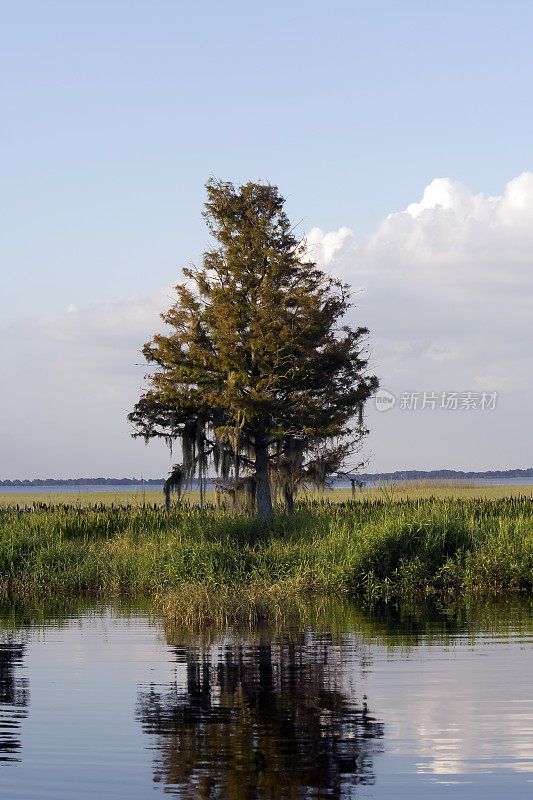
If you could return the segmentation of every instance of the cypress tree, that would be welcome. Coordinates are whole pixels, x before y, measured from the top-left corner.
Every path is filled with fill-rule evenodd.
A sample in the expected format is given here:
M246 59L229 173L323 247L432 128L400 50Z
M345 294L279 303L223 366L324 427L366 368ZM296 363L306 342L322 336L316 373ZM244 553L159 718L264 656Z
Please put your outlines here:
M322 486L328 473L339 470L367 432L362 425L362 404L377 387L377 378L366 373L365 340L368 329L341 324L349 305L349 286L323 273L308 256L305 243L295 237L276 186L249 182L237 188L231 183L212 179L206 184L207 194L204 217L216 244L204 253L202 267L183 269L185 280L176 286L177 301L162 317L170 332L156 335L142 349L147 362L155 367L148 385L129 416L136 429L134 436L165 438L169 444L179 439L183 454L181 469L186 479L197 475L203 488L209 464L213 463L224 485L230 480L234 490L245 489L261 517L272 516L272 489L281 489L287 510L292 510L294 489L303 481Z

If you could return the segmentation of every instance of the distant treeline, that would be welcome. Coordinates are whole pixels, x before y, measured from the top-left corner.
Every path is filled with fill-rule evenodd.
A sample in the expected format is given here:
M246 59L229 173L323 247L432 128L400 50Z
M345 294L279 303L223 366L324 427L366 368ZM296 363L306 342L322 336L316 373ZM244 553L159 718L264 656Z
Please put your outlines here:
M354 477L363 482L396 481L416 480L469 479L533 478L533 468L476 472L472 471L442 470L425 471L417 470L398 471L386 473L357 473ZM96 477L98 478L56 479L50 478L44 479L0 480L0 486L4 487L81 486L124 485L134 485L159 486L164 482L165 478L153 479L129 478L112 478ZM352 476L348 474L344 474L336 480L345 480Z
M361 480L366 481L389 481L418 480L423 479L427 480L458 479L489 479L512 478L533 478L533 468L525 469L498 470L477 472L473 471L465 471L449 470L445 469L429 471L413 470L371 474L372 473L358 473L356 477Z

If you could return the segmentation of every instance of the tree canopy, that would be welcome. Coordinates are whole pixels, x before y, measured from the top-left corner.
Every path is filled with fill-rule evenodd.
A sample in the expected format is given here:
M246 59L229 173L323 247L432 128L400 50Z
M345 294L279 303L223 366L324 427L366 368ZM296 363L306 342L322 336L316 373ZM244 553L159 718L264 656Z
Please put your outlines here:
M187 479L197 474L202 485L211 462L221 477L220 487L234 493L244 491L261 516L272 515L272 491L282 491L287 508L291 510L294 491L301 482L323 483L328 473L338 470L355 451L365 431L362 421L362 404L377 387L377 378L366 374L365 343L367 328L343 325L341 320L350 306L349 286L323 273L309 257L304 241L297 240L284 209L284 200L275 186L249 182L237 188L231 183L211 179L206 185L207 193L204 216L216 245L204 253L202 267L182 269L186 280L176 286L177 301L162 317L171 332L157 335L142 348L147 362L156 368L148 377L148 386L129 416L137 436L165 438L169 444L179 439L184 457L178 473Z

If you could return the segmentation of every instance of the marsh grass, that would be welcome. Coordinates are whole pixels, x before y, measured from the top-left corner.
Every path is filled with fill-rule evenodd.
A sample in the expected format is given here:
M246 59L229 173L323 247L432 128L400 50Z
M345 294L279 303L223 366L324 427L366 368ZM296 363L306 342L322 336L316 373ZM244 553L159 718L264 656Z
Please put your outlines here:
M169 643L182 643L187 640L207 644L222 631L231 631L233 635L253 636L259 641L264 635L268 640L272 635L297 636L306 628L325 633L339 643L348 632L361 634L366 642L371 641L386 647L399 647L407 651L422 644L451 644L459 634L474 645L478 638L496 634L502 638L519 634L530 635L533 623L532 595L512 594L492 596L464 594L459 596L397 597L387 601L344 595L322 595L316 596L290 595L288 604L263 594L264 605L258 605L256 597L245 592L238 595L236 604L229 591L222 601L220 597L177 594L168 596L162 605L165 637Z
M257 596L245 592L235 596L229 589L223 598L210 592L202 597L202 587L191 587L191 594L180 592L169 595L154 603L154 598L134 597L102 597L100 602L89 596L61 596L45 599L33 597L23 600L0 602L0 630L9 633L16 633L19 641L31 640L36 627L47 626L52 622L54 629L78 625L81 618L107 620L109 614L130 620L147 617L158 628L163 621L165 641L168 645L202 648L231 639L249 645L291 640L300 641L305 630L327 634L328 640L339 644L355 633L360 640L388 648L398 648L407 653L423 644L450 646L460 638L473 646L488 635L503 639L530 636L533 628L533 598L531 594L438 596L427 598L398 597L386 602L342 594L309 596L294 592L287 599L278 587L266 588L262 598L264 605L257 607ZM242 602L247 596L251 605Z
M533 494L533 485L517 486L485 486L462 480L409 480L411 481L384 482L377 487L357 489L353 499L351 489L327 489L322 493L312 490L303 491L298 498L302 502L325 500L331 503L368 500L391 499L426 499L433 498L446 499L450 498L465 499L494 499ZM164 498L161 490L146 489L146 492L136 491L105 492L101 491L45 492L0 492L0 508L39 508L43 506L69 506L73 507L114 506L124 508L143 507L164 507ZM183 496L185 505L196 506L199 502L199 491L184 491ZM206 493L206 502L214 507L214 492L210 489Z
M496 499L399 499L384 497L332 503L325 499L301 501L293 518L278 514L271 525L240 515L228 516L209 508L202 513L193 503L174 508L168 521L161 507L40 505L33 511L0 509L0 596L7 598L56 598L62 595L148 596L172 620L191 624L275 621L302 615L302 604L328 596L362 595L373 601L409 596L420 598L462 595L493 595L531 591L533 584L533 505L531 497L521 496Z

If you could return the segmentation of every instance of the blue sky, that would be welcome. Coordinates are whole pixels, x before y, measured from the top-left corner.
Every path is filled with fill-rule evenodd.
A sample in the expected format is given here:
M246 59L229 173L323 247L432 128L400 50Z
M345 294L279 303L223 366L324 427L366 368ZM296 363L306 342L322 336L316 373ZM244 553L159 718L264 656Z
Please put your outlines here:
M472 195L501 196L511 180L532 169L533 109L531 102L533 7L530 2L347 2L191 3L169 2L26 2L2 3L0 73L2 77L1 176L2 254L2 323L4 347L11 352L18 332L40 329L42 319L59 318L69 308L97 316L108 303L122 307L127 296L149 297L176 282L178 266L199 260L207 241L201 213L204 181L211 175L232 180L263 179L277 184L287 198L289 213L303 235L318 227L325 234L347 226L357 243L374 234L387 216L420 201L427 186L440 177L465 186ZM83 437L73 451L71 433L53 458L47 438L32 442L44 454L40 462L6 459L0 468L5 477L25 477L36 472L140 472L132 467L132 443L115 442L111 461L88 454ZM28 334L12 370L42 369L43 424L59 432L51 378L63 340L39 352ZM526 452L504 445L504 416L500 440L479 459L521 467ZM382 451L375 468L405 467L405 446L399 437ZM22 397L14 388L3 413L36 413L29 383ZM20 435L10 427L5 441L18 450L25 442L20 422ZM450 466L451 453L436 448L431 466ZM167 456L155 455L146 470L166 471ZM73 375L85 356L74 353L62 373ZM508 245L511 256L521 246L526 260L529 245L518 235ZM360 280L343 261L341 272L355 284ZM127 409L131 392L115 402ZM424 466L417 451L412 466ZM388 310L394 334L394 305ZM460 459L466 467L477 459ZM466 291L475 296L475 282Z

